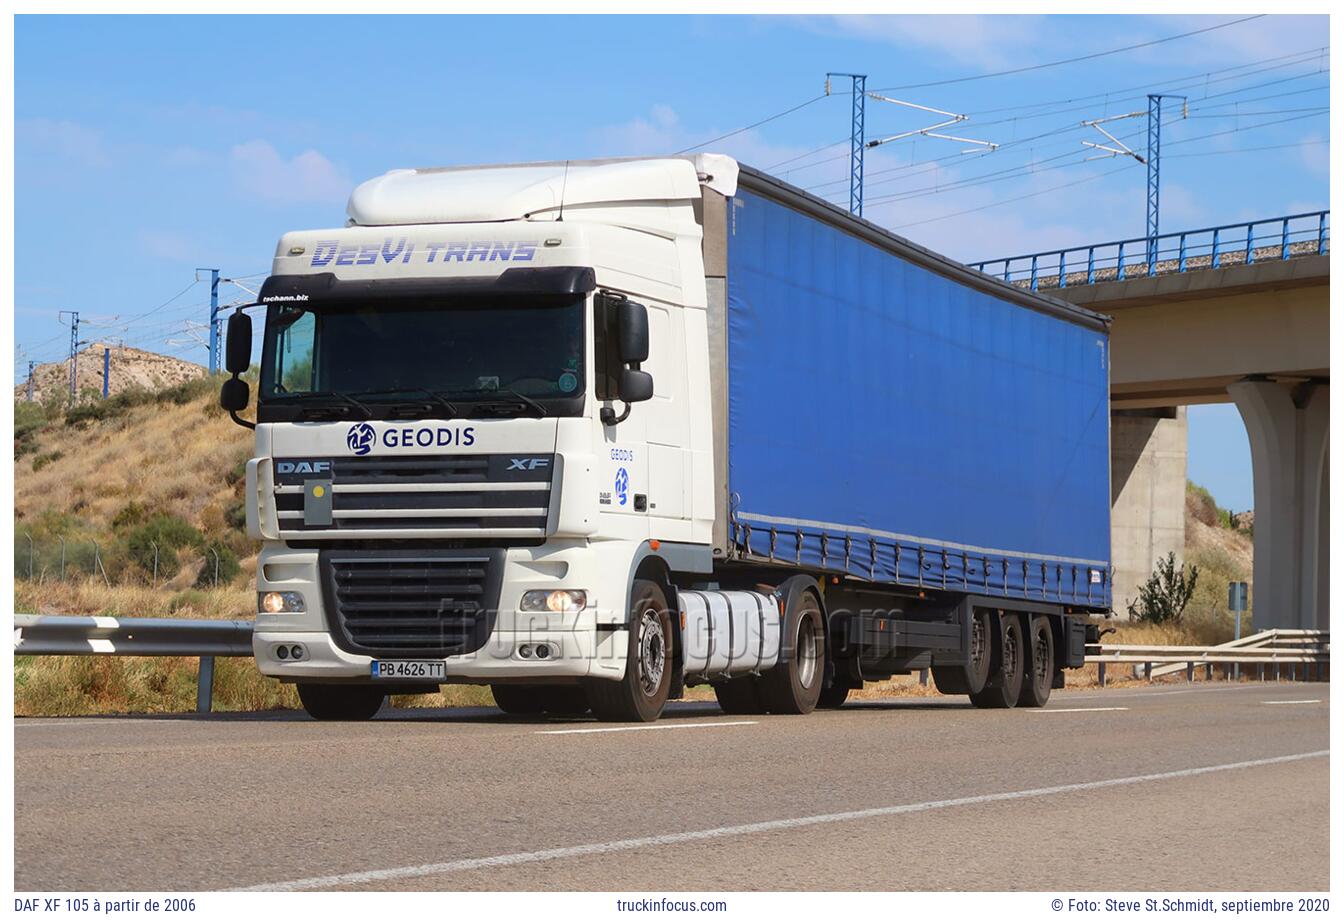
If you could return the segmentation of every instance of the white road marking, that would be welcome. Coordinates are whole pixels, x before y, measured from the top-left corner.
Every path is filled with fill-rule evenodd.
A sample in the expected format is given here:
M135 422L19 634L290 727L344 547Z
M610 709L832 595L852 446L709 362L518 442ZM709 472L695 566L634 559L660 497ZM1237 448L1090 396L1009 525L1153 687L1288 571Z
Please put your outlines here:
M1091 707L1087 708L1077 707L1037 708L1029 711L1040 713L1073 712L1098 712L1121 711L1127 711L1128 707L1118 706L1120 707Z
M1289 763L1330 756L1328 749L1303 753L1178 770L1037 788L785 819L509 854L455 860L444 862L338 874L231 889L237 891L299 891L502 867L612 853L719 838L751 835L825 824L909 814L954 807L995 803L1212 774L1226 771Z
M544 735L559 735L605 733L636 731L707 728L736 726L755 725L758 721L721 721L708 723L672 723L630 726L551 730L542 730L534 733Z
M1269 705L1279 705L1310 704L1323 702L1319 699L1303 699L1299 700L1282 700L1262 701L1262 704Z

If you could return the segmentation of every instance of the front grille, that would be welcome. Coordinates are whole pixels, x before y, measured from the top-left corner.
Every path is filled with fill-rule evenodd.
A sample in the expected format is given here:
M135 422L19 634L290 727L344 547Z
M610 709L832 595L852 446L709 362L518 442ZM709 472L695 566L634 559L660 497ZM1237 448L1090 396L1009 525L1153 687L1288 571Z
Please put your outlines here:
M430 530L450 536L485 531L496 537L537 537L545 535L551 495L554 455L477 454L473 455L310 458L275 458L275 505L281 529L285 534L328 534L399 530ZM304 521L304 482L316 479L331 482L331 522L315 524Z
M485 644L494 626L502 572L503 550L468 550L429 552L415 551L352 553L347 550L322 551L319 556L328 618L338 645L348 652L386 657L444 657L474 652Z

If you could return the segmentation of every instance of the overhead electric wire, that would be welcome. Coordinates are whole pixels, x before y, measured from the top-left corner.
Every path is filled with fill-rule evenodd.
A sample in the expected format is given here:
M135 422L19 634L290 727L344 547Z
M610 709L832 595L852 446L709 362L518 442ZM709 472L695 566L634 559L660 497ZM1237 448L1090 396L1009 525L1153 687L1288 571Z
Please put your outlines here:
M695 145L684 148L675 152L678 155L698 149L756 128L805 108L823 99L828 98L828 94L824 93L790 108L766 117L751 124L720 135Z
M1224 155L1283 149L1298 148L1323 144L1327 145L1331 142L1325 138L1317 138L1291 143L1208 151L1201 151L1164 155L1164 159L1169 159Z
M1255 14L1204 28L1109 50L1065 59L985 74L971 75L955 78L885 87L875 91L882 92L950 85L1019 74L1096 59L1125 52L1153 46L1218 30L1262 18L1267 14Z

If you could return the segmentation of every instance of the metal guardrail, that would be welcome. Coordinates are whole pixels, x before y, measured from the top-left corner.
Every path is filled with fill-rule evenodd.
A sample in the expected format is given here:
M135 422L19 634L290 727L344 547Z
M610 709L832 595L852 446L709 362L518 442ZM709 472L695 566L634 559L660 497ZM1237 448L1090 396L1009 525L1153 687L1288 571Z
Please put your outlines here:
M1265 680L1266 666L1273 665L1275 681L1281 679L1284 666L1290 667L1290 679L1296 680L1300 664L1304 679L1323 679L1329 665L1329 631L1276 629L1264 631L1219 645L1202 646L1107 645L1090 647L1093 651L1085 656L1085 663L1097 665L1099 686L1106 687L1106 669L1108 664L1134 664L1135 676L1141 675L1147 680L1184 670L1188 682L1193 681L1196 666L1204 666L1207 680L1213 678L1215 664L1223 664L1229 680L1239 678L1241 665L1257 666L1259 680Z
M214 661L215 657L252 657L252 624L251 620L196 620L165 618L137 618L17 615L14 619L14 655L99 655L195 657L200 659L197 689L197 712L210 712L212 704Z
M1329 251L1329 209L1173 233L1068 248L968 263L971 267L1032 290L1055 289L1243 264L1325 254Z

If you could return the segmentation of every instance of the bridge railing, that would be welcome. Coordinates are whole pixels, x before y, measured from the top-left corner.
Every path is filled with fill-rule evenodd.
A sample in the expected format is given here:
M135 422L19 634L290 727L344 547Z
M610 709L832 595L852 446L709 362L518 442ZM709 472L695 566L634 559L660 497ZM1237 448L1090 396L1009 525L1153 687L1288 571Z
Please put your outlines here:
M972 267L1001 279L1032 290L1055 289L1267 261L1326 254L1329 248L1329 210L1324 210L1219 226L1089 245L969 263Z

